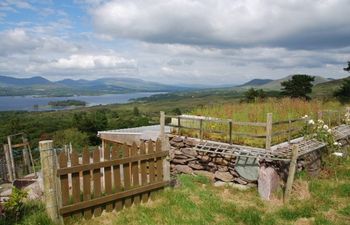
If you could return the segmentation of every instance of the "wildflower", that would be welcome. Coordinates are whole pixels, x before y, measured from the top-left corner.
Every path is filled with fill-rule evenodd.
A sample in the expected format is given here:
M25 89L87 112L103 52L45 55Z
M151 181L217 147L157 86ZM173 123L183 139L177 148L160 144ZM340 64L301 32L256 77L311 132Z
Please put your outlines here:
M318 119L318 123L323 124L325 122L322 120Z
M333 145L337 146L341 146L341 143L337 142L334 142Z
M330 129L327 130L328 133L332 133L332 130Z
M309 126L310 125L314 125L315 124L314 119L313 121L312 119L308 121Z
M301 118L304 119L308 118L308 115L305 115Z
M326 124L325 126L324 124L323 129L328 130L329 128Z

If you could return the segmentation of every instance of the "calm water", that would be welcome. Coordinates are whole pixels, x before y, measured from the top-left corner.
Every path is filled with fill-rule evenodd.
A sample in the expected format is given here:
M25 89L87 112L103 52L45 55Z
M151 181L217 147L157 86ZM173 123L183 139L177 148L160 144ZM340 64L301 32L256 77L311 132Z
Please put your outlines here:
M160 92L136 92L138 93L115 94L111 94L96 96L83 96L61 97L48 97L26 96L0 96L0 111L24 110L31 111L61 110L73 108L75 107L52 107L48 106L48 102L53 101L59 101L72 99L76 100L80 100L86 102L87 106L104 105L118 103L127 103L132 99L144 97L148 97L155 94L160 94ZM33 107L38 104L38 108Z

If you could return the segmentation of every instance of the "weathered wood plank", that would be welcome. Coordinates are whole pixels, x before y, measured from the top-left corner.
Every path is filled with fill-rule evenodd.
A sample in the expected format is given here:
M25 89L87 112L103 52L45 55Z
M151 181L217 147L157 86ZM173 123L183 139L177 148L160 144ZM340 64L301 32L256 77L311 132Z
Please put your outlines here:
M73 203L76 203L80 202L80 173L78 172L74 173L72 173L72 197ZM76 151L73 151L71 154L71 164L72 166L76 166L79 165L79 157ZM81 212L77 212L72 216L79 217L82 215Z
M105 188L105 192L107 195L112 194L112 190L111 173L111 168L109 165L108 167L104 167L104 176ZM105 145L104 148L104 161L109 161L110 159L110 152L109 145ZM106 211L109 212L113 210L113 203L108 203L106 206Z
M163 179L163 159L162 157L158 157L156 160L156 180L158 181L162 181ZM156 144L156 152L160 152L162 151L162 147L161 144L162 146L161 140L157 139Z
M147 175L147 161L145 160L143 160L139 163L141 164L140 169L141 167L141 184L142 186L146 186L148 184ZM145 155L146 153L146 149L145 142L141 142L140 147L140 155ZM146 193L142 193L142 202L145 203L147 202L149 197L149 193L145 192Z
M113 166L114 189L114 193L122 192L120 191L122 190L121 187L122 187L121 182L120 169L120 165L118 164ZM112 154L112 159L116 159L120 158L120 155L119 148L117 145L113 145ZM121 200L117 200L114 205L115 210L118 212L123 209L123 201Z
M148 160L149 164L149 177L150 183L154 183L155 181L155 158L151 158ZM153 142L154 141L150 140L148 142L148 150L147 148L148 153L154 153L154 149Z
M69 201L69 187L68 178L68 174L63 174L65 175L61 175L60 178L62 202L62 206L64 206L68 205ZM62 151L59 155L59 167L61 168L65 168L67 167L67 163L68 159L65 153L63 152Z
M135 188L139 186L140 186L139 177L139 163L138 161L131 163L132 183L132 187ZM131 150L131 157L139 155L138 147L137 147L136 143L133 143ZM135 204L139 204L140 202L140 197L139 195L135 195L133 199L133 203Z
M83 172L83 201L87 201L91 199L91 172L90 170L86 170L84 171ZM87 148L86 147L83 151L83 157L82 155L83 164L90 164L90 156L89 152ZM88 208L84 210L84 218L87 219L91 218L92 216L92 212L91 208Z
M93 199L97 198L101 196L101 173L100 168L93 170L93 186L94 194ZM93 152L93 162L100 162L100 154L99 149L95 149ZM94 210L94 216L100 216L102 211L101 206L95 205Z
M131 173L130 162L123 164L124 183L124 190L128 191L131 187ZM125 143L123 146L124 153L124 157L129 157L130 153L130 148ZM125 207L130 207L132 204L132 199L129 197L128 197L124 199L124 203Z

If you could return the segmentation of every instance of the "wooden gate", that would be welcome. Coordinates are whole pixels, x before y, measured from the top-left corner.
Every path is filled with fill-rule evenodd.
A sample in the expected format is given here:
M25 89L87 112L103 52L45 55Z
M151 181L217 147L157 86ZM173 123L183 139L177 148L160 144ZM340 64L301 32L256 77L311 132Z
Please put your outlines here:
M126 207L143 202L147 202L153 192L167 185L170 182L165 178L163 168L165 168L166 158L168 151L162 151L161 142L162 141L158 140L154 143L153 141L143 142L138 147L135 143L131 146L125 144L109 143L104 146L103 155L99 149L94 150L91 155L88 150L84 149L81 157L74 151L68 158L66 153L61 152L58 157L59 168L57 169L58 183L61 194L60 195L59 213L65 218L72 216L84 217L87 219L93 216L100 216L103 210L109 211L116 210L118 211Z

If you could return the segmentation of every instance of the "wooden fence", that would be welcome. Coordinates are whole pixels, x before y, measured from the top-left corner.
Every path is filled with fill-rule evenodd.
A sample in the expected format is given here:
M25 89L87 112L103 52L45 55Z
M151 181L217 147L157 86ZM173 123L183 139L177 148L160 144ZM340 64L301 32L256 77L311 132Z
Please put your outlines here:
M273 138L278 138L283 136L282 140L290 141L292 139L300 135L305 125L306 118L289 118L288 120L280 121L273 121L273 117L272 113L267 113L265 122L240 122L229 119L225 119L205 117L190 117L166 115L165 118L171 118L172 122L166 125L176 128L178 134L181 134L181 130L184 129L194 130L198 132L198 136L202 141L204 137L204 132L216 134L226 135L226 142L233 144L233 137L237 136L258 139L265 139L265 148L270 149L273 142ZM324 119L327 124L331 127L331 125L338 125L342 123L342 119L345 113L350 111L350 107L345 110L326 110L318 112L318 119ZM234 126L244 126L264 129L264 131L259 133L259 134L251 132L238 132L239 128L235 130ZM211 123L220 124L220 130L214 130L203 125L206 123Z
M73 216L89 218L101 215L103 210L108 212L114 210L119 211L125 207L129 207L134 204L138 204L142 202L147 202L153 192L166 186L169 182L167 179L168 175L164 175L167 171L163 168L168 152L163 150L161 141L157 140L155 143L151 141L143 142L138 146L134 143L132 146L110 142L106 144L103 150L103 155L99 149L94 150L91 155L88 150L84 149L81 158L74 150L69 157L63 152L59 153L58 160L59 167L56 172L59 182L58 184L60 196L58 206L58 212L65 218ZM68 158L71 159L69 163Z

